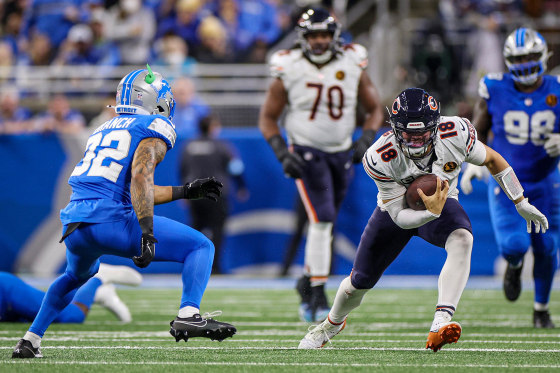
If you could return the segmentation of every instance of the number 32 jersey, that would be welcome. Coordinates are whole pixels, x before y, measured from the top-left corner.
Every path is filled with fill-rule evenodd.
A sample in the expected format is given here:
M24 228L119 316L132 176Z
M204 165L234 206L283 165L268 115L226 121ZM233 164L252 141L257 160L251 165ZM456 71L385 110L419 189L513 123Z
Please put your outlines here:
M489 74L480 80L478 95L486 100L489 114L492 118L491 130L494 136L491 146L505 158L515 171L520 181L535 182L544 178L557 168L559 158L552 158L548 156L543 146L548 135L560 132L560 77L544 75L542 84L536 91L529 93L520 92L515 87L513 79L509 73L503 74Z
M68 182L73 192L69 203L61 212L61 220L64 225L73 222L83 222L96 223L116 221L124 219L124 215L133 211L130 194L131 171L134 154L140 142L146 138L158 138L163 140L167 145L168 150L174 146L176 138L175 127L167 118L159 115L119 115L98 127L88 139L84 156L74 169Z
M368 62L366 49L362 46L357 44L348 44L343 47L341 52L332 60L320 68L305 58L301 49L281 50L272 55L270 62L271 76L281 79L288 95L288 108L285 120L285 126L290 144L294 144L311 147L330 153L342 151L349 149L352 142L351 137L355 127L355 119L358 96L358 88L360 77Z
M456 186L462 163L469 160L477 142L476 131L474 127L466 118L442 116L438 129L437 137L434 142L435 152L435 158L430 167L423 169L419 168L414 161L405 156L398 144L393 131L388 131L379 138L367 151L362 161L366 173L375 181L379 191L377 199L379 206L383 206L381 201L394 199L404 195L409 185L418 177L428 174L435 174L443 181L448 179L450 188L447 196L457 199L458 193Z

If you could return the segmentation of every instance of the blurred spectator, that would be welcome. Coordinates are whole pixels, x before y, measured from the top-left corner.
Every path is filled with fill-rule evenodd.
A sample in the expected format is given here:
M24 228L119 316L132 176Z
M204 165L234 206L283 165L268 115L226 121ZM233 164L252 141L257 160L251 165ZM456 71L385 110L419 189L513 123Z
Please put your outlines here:
M242 202L247 201L249 194L243 177L244 165L231 144L216 139L221 128L221 124L217 117L210 116L202 119L199 124L200 137L191 141L184 147L181 158L180 175L183 183L199 178L205 178L213 176L224 184L222 195L217 202L203 199L188 201L192 227L203 233L214 243L215 251L212 273L219 274L223 272L221 260L222 256L222 245L224 233L224 228L229 211L230 179L234 183L236 192L235 197Z
M80 21L84 16L81 12L80 8L82 1L78 0L31 0L29 5L25 10L21 33L26 38L31 38L33 33L37 32L48 37L50 44L56 49L66 37L68 32L72 25Z
M0 91L0 134L14 134L28 132L30 124L31 112L27 109L19 106L19 93L16 89L8 87L3 87Z
M20 54L17 63L18 65L27 66L44 66L50 64L54 56L54 50L51 44L49 36L39 33L34 33L31 38L25 52Z
M178 36L174 35L166 35L156 41L155 49L156 55L154 65L166 66L174 70L172 75L190 75L196 61L188 55L188 46L184 40Z
M102 111L90 121L88 126L93 130L116 116L115 107L116 103L114 94L106 98L103 103Z
M191 49L200 43L197 34L197 30L201 21L200 11L203 4L203 0L178 0L175 5L175 15L170 16L162 21L159 25L157 35L160 37L171 34L177 35L184 39Z
M153 12L142 5L142 0L119 0L118 4L113 6L108 12L105 19L104 28L107 40L115 42L119 49L122 64L129 65L144 65L148 60L150 49L155 33L156 27L155 18Z
M212 16L208 16L202 20L197 31L198 36L200 40L200 44L198 45L194 54L197 61L204 63L222 63L233 62L234 58L233 52L228 47L226 30L218 18Z
M23 15L23 7L19 8L16 4L19 2L13 1L11 6L4 9L4 15L2 25L2 31L1 40L9 43L12 49L13 56L17 56L19 52L18 40L20 37L20 32L22 23Z
M39 115L35 124L35 131L40 132L77 133L81 132L85 127L85 119L79 111L70 108L70 104L67 98L63 95L56 95L49 102L47 111Z
M11 74L12 70L12 65L13 67L15 61L12 48L9 43L2 41L0 44L0 84L6 84L10 79Z
M202 119L210 114L210 109L207 104L203 102L200 98L196 96L194 83L189 79L187 78L181 78L173 82L172 89L176 102L175 113L173 119L178 137L183 138L190 138L198 134L198 124Z
M105 44L94 44L94 35L92 30L88 24L79 24L72 27L69 32L67 40L63 43L58 56L55 61L56 64L65 65L95 65L112 66L117 65L119 60L118 55L118 50L115 48L112 49Z

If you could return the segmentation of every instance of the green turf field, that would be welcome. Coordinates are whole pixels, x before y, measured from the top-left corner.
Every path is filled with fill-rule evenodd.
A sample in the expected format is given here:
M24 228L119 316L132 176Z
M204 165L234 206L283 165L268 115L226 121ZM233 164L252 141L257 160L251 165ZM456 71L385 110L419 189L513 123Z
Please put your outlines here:
M437 353L424 349L426 337L432 320L437 290L411 290L375 289L368 294L361 306L350 315L346 329L320 351L298 351L297 346L309 326L299 321L297 315L297 299L294 290L208 289L202 304L202 311L223 310L223 315L219 319L235 324L239 331L233 338L218 342L199 338L177 343L168 333L170 320L175 316L180 291L175 289L118 289L119 293L132 310L134 322L123 326L106 310L98 306L93 307L85 324L53 325L48 331L43 342L43 359L25 360L11 360L11 352L16 342L22 336L28 324L0 323L0 372L179 372L352 372L361 371L414 372L432 372L445 368L452 368L451 372L476 371L532 371L560 371L560 330L536 330L531 327L532 292L526 290L516 303L508 303L499 290L466 290L454 319L463 325L463 333L459 343L445 346ZM560 326L560 292L553 291L551 308L556 324ZM335 291L329 291L332 300Z

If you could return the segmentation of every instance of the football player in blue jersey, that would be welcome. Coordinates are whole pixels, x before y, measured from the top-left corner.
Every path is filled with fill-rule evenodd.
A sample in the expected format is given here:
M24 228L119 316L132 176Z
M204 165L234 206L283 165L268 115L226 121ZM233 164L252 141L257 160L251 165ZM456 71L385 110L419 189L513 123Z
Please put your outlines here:
M554 328L548 306L554 275L558 264L557 253L560 216L560 175L558 169L560 150L560 81L558 77L545 74L549 53L545 39L537 32L528 28L518 28L507 37L503 52L509 73L489 74L480 81L479 98L474 111L474 122L480 140L485 142L490 131L493 135L492 145L514 168L529 200L548 217L550 226L546 234L525 233L521 228L526 222L515 214L505 195L494 180L489 179L488 192L491 218L499 250L508 263L503 285L506 298L511 301L518 299L521 291L521 275L524 257L531 245L534 257L533 273L535 289L533 323L535 328ZM469 164L464 173L461 183L462 190L467 194L472 190L471 181L474 177L481 178L480 169Z
M125 303L118 297L113 283L134 286L140 285L142 278L141 274L127 266L114 266L101 263L99 272L76 291L69 305L59 313L53 323L80 323L84 322L92 304L97 303L115 314L121 322L126 323L133 321L131 314ZM0 272L0 322L32 322L39 311L45 292L32 286L13 274L5 272Z
M215 201L220 196L222 184L213 177L195 180L182 186L159 186L154 184L154 168L163 160L166 152L174 146L176 138L175 127L171 121L174 111L174 100L169 84L159 73L152 72L148 65L147 69L135 70L124 77L118 85L115 110L119 115L98 127L88 139L84 157L76 166L69 179L73 192L69 204L60 212L64 235L61 240L65 242L67 250L67 266L65 272L49 287L38 314L28 331L15 347L12 358L41 357L40 342L47 328L70 301L75 290L98 272L99 257L105 254L131 258L138 267L145 268L152 261L170 261L183 263L182 277L183 287L180 309L177 316L171 323L170 333L178 340L199 337L222 340L236 333L235 326L200 315L199 306L211 273L214 251L213 243L201 233L181 223L154 214L154 205L181 199L196 199L207 198Z

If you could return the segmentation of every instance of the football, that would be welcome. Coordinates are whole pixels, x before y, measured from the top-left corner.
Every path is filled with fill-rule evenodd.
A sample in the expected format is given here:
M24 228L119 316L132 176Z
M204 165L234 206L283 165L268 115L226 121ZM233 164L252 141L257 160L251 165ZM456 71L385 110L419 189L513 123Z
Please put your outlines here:
M433 195L435 193L437 185L437 176L433 174L429 174L421 176L413 181L408 188L406 194L406 201L409 207L415 210L425 210L426 208L420 196L417 191L418 188L422 190L427 196Z

